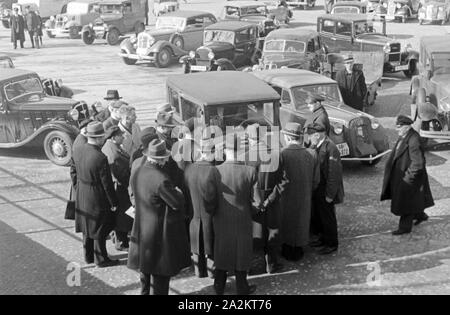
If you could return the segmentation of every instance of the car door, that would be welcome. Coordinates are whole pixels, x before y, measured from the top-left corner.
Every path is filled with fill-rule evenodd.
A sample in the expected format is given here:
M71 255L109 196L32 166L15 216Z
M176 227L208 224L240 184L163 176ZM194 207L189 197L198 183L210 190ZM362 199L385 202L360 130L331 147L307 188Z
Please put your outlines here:
M353 50L354 42L353 36L352 23L350 22L338 21L336 24L335 42L335 46L336 52L345 51L349 51Z
M255 50L257 36L257 32L256 27L250 27L236 32L235 39L235 59L233 60L233 64L238 67L241 66L250 65L250 61L252 57Z
M336 22L332 20L325 19L321 19L320 21L319 19L319 32L322 43L327 47L329 52L336 52L336 39L335 34Z
M187 18L185 28L182 35L184 43L184 50L190 51L191 50L195 50L202 45L203 37L203 31L205 26L204 23L204 19L201 15L200 16Z

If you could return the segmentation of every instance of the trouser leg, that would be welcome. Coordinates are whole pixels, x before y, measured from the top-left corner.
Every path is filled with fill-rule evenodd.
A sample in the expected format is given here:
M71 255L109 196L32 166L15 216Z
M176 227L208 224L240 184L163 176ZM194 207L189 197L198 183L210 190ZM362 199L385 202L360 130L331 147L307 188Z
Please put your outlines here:
M203 236L202 225L200 222L200 228L198 238L199 236L199 249L198 247L199 253L197 254L193 254L193 258L195 275L199 277L206 277L207 275L207 263L204 248L204 241Z
M338 235L337 220L336 216L334 203L327 203L324 196L320 201L319 200L320 204L318 210L320 216L320 220L322 228L322 240L325 245L331 247L338 247Z
M105 261L108 261L109 259L106 247L106 236L102 235L97 238L99 239L94 240L94 259L96 264L99 264Z
M169 291L169 289L170 277L166 276L155 275L151 275L151 282L150 295L168 295Z
M13 42L13 46L15 50L17 47L17 40L16 38Z
M33 31L29 31L29 34L30 40L32 44L32 48L35 48L34 41L34 33Z
M20 44L21 48L24 48L24 41L22 40L20 40Z
M247 272L245 271L235 271L236 283L236 287L237 295L247 295L249 290L249 285L247 281Z
M413 221L416 215L412 214L414 215L405 215L400 217L399 224L399 230L404 231L410 232L412 229Z
M266 228L264 233L266 234L264 235L265 241L265 254L266 270L268 271L275 267L278 263L278 252L279 248L278 235L278 230L274 230L272 229Z
M214 288L217 295L223 295L225 288L227 276L227 271L223 270L216 269L215 271Z
M150 294L151 276L148 274L140 273L141 291L141 295L148 295Z
M311 216L310 233L315 236L320 237L322 233L322 228L320 219L320 215L318 212L319 208L318 206L320 203L316 201L317 197L313 197L313 199L311 211Z
M126 232L119 231L115 231L115 245L116 249L123 248L128 248L129 246L128 233Z
M94 263L94 240L90 238L83 234L83 248L84 252L85 262L89 264Z

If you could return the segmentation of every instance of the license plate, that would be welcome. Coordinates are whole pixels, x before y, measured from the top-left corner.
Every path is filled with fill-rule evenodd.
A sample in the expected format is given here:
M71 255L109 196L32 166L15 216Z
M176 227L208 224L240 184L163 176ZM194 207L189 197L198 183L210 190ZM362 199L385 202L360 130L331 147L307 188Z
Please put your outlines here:
M409 69L409 65L400 65L402 66L397 66L395 67L395 71L409 70L407 69Z
M193 65L189 68L191 68L191 71L207 71L207 67L205 66L201 66Z
M341 156L346 156L350 154L349 148L347 143L341 143L336 145L339 151Z

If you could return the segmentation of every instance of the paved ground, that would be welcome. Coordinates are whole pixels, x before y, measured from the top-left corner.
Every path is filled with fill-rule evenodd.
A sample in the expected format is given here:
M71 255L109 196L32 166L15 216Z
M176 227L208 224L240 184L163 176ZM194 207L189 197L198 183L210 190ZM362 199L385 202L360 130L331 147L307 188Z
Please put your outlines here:
M371 294L416 293L435 294L450 293L450 233L448 228L450 211L450 156L449 145L440 150L427 153L428 169L436 206L429 210L431 221L414 229L414 234L394 238L389 232L396 226L397 218L389 213L389 204L378 202L384 166L383 162L375 167L365 167L357 163L345 164L345 180L346 202L337 208L341 245L338 253L328 257L319 257L310 249L302 262L295 264L285 262L287 272L277 275L261 275L252 277L251 282L258 285L258 294ZM73 222L63 220L65 202L69 192L69 175L67 169L54 166L42 156L42 151L3 151L0 156L0 294L136 294L139 290L138 275L125 267L126 255L110 250L111 255L122 260L122 265L106 269L97 269L82 262L81 237L73 232ZM87 47L80 40L46 39L42 50L11 50L8 30L0 29L0 53L11 54L17 67L36 71L44 77L59 78L75 89L77 99L84 99L90 103L101 98L107 89L118 88L125 99L137 107L141 125L149 125L155 111L155 105L165 99L164 79L168 75L182 72L178 64L164 70L145 65L126 66L117 55L118 48L99 43ZM388 130L392 143L395 138L393 127L394 117L400 113L409 113L409 81L400 74L383 78L383 88L375 105L369 109ZM418 26L416 21L404 24L388 23L388 32L405 41L410 41L415 49L418 45L418 37L433 34L443 34L450 31L450 26ZM208 279L197 280L191 270L186 270L171 283L172 294L212 294L212 281ZM320 6L311 11L295 11L293 25L314 29L316 17L324 11ZM221 2L200 0L181 5L186 8L205 9L218 14ZM81 268L81 286L69 286L75 281L73 267L78 264ZM255 259L256 266L262 263Z

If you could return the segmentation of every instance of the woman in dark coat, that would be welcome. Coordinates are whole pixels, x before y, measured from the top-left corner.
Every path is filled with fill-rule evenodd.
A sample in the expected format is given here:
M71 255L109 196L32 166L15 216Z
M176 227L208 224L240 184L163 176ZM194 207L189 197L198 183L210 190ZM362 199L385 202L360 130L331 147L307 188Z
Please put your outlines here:
M18 9L16 8L15 7L13 13L10 18L11 32L11 41L15 50L17 47L17 41L21 42L20 43L20 48L24 48L23 44L25 40L25 36L24 32L25 26L25 21L23 16L18 14Z
M115 240L114 238L116 250L125 251L129 248L128 233L131 231L133 223L133 219L125 213L130 208L131 204L130 198L128 192L130 173L129 162L130 158L126 152L122 150L121 145L124 139L123 134L119 127L113 125L107 132L106 136L107 140L102 148L102 152L107 156L109 165L110 165L113 180L119 204L118 208L115 214Z
M130 181L136 207L136 213L130 240L128 267L141 272L142 294L168 294L170 278L179 273L181 269L189 266L191 262L184 213L184 197L179 189L175 187L172 181L163 168L170 154L167 150L164 142L158 139L153 139L150 144L143 141L144 157L134 162Z
M428 219L428 217L423 210L434 205L434 202L429 184L424 153L420 143L420 135L410 125L414 122L408 117L401 115L397 118L397 127L400 136L386 164L381 200L391 200L391 212L395 215L400 217L399 229L393 232L394 235L399 235L411 232L414 219L416 221L416 225Z

